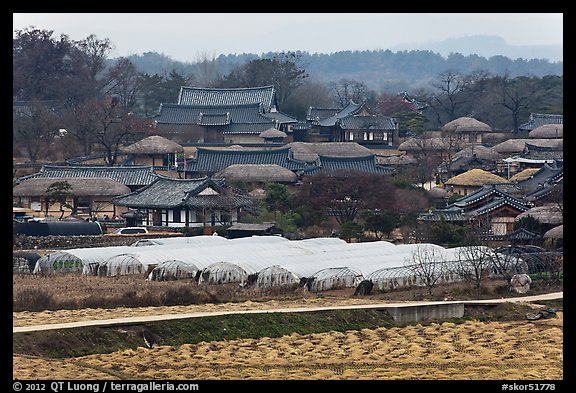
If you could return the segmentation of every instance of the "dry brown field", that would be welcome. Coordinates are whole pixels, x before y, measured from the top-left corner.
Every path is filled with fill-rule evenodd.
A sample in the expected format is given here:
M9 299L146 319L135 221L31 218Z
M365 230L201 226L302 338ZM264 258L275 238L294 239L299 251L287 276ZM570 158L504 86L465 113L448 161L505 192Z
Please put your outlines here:
M559 312L553 317L534 321L524 320L493 322L469 321L462 323L445 322L416 324L402 327L379 328L307 334L294 334L273 338L241 339L205 342L175 346L142 347L110 353L62 359L49 359L13 354L13 378L25 380L99 380L106 379L169 380L349 380L563 380L563 313ZM32 312L28 311L13 312L13 326L21 326L134 316L233 310L242 310L380 303L384 301L409 301L417 295L408 293L398 294L396 299L384 299L383 295L368 297L355 297L347 290L324 295L278 296L272 298L197 304L182 306L96 308ZM26 280L15 279L15 284L30 285ZM437 296L445 296L447 290L440 289ZM99 282L107 287L111 281ZM93 285L87 279L82 285Z

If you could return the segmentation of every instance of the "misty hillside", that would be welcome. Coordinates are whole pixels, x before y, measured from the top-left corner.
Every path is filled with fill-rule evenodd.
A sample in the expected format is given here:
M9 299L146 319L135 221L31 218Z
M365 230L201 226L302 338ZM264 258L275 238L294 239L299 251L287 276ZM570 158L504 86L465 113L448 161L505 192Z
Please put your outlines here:
M552 62L542 57L558 49L540 50L531 46L532 58L526 59L513 55L515 49L518 55L528 48L507 45L500 37L487 37L483 36L449 40L427 45L431 49L397 50L384 50L342 51L328 54L297 52L300 56L299 64L307 71L311 79L323 82L337 81L343 78L364 82L373 90L394 92L429 87L430 82L436 79L438 75L448 70L469 74L476 71L486 71L494 75L502 75L507 72L511 77L530 76L563 75L563 61ZM155 52L148 52L141 55L134 55L129 58L141 73L167 75L173 70L183 75L189 75L197 72L198 64L180 62ZM226 75L235 67L254 59L269 58L273 56L273 51L265 54L235 54L221 55L211 60L213 68L221 75ZM473 48L479 52L488 53L509 53L510 56L498 55L488 56L466 53L471 50L465 48ZM451 50L446 56L441 53Z
M519 58L527 60L534 59L546 59L552 62L563 62L563 45L509 45L502 37L496 36L491 36L479 35L446 39L447 40L424 43L398 45L391 49L396 51L407 50L429 50L447 57L451 53L460 53L464 55L476 54L480 56L488 58L494 56L499 55L515 59Z

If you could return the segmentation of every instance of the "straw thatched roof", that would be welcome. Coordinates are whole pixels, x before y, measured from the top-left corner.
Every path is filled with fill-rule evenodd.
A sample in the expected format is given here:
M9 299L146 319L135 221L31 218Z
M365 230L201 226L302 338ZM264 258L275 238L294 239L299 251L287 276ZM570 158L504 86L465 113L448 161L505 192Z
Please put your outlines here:
M563 124L546 124L536 128L529 132L528 136L531 138L541 138L545 139L558 138L563 138Z
M403 142L398 146L398 151L409 151L432 150L445 150L448 146L445 139L440 137L433 137L431 138L422 139L420 138L410 138Z
M461 117L447 123L442 127L442 131L449 132L489 132L493 129L487 124L470 117Z
M282 131L279 130L274 128L270 128L260 133L259 136L263 138L283 138L287 137L287 134Z
M531 208L515 217L515 221L518 221L525 217L530 216L537 220L542 224L546 224L557 225L563 224L563 213L558 205L546 205L544 206L539 206Z
M389 166L415 164L419 161L415 158L406 154L400 154L402 155L377 156L377 164L381 165Z
M122 151L127 154L159 154L180 153L184 153L184 148L175 142L158 135L145 138L135 143L124 148Z
M70 192L76 196L116 196L126 194L131 192L130 188L120 182L107 178L31 178L21 182L21 183L13 188L13 196L46 196L46 191L48 187L54 183L66 181L71 187Z
M524 170L518 173L517 173L509 179L511 183L512 182L516 182L528 179L533 175L541 170L541 168L528 168Z
M291 183L297 181L297 175L293 172L281 166L273 164L238 164L229 166L215 175L218 178L226 178L227 181L263 182L276 182Z
M474 156L474 155L479 158L485 160L495 161L499 160L503 158L500 153L493 149L482 145L471 145L461 150L454 154L454 159L461 158L468 158Z
M551 229L544 233L543 237L545 238L558 239L562 239L563 237L563 225L559 225Z
M501 154L506 154L523 153L526 143L534 146L543 147L550 147L554 148L563 149L563 139L509 139L494 146L493 149L494 150Z
M329 142L319 143L297 142L293 142L287 145L291 148L294 156L294 159L308 162L312 162L318 159L319 156L340 157L366 157L374 154L371 150L354 142Z
M509 183L509 181L501 177L481 169L475 168L451 178L445 183L448 185L477 186L482 186L488 184L496 184Z

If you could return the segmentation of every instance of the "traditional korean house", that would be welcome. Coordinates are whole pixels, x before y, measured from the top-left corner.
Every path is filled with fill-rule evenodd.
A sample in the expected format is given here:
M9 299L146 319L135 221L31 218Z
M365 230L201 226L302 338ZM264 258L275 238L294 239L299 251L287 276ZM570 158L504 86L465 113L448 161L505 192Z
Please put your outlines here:
M519 131L531 131L543 125L550 124L563 124L563 115L559 114L546 114L530 113L529 121L519 126Z
M498 184L505 184L510 182L508 180L496 175L481 169L476 168L450 178L445 183L447 187L450 187L452 193L464 196L473 193L485 185Z
M111 202L111 198L131 191L128 187L115 180L108 178L76 178L59 179L38 177L24 180L14 187L12 192L14 201L21 207L29 209L33 217L50 217L63 218L73 215L85 218L103 217L107 215L111 217L119 213ZM56 201L54 196L46 192L57 185L63 185L59 188L64 196L63 201Z
M445 124L441 130L442 132L456 135L459 139L469 143L475 143L479 144L483 143L483 135L488 132L492 132L492 128L487 124L470 117L461 117Z
M384 145L391 146L398 141L398 125L396 119L394 118L374 113L364 104L357 104L352 101L343 108L338 109L332 108L316 108L310 107L308 113L307 118L311 125L310 129L305 133L300 133L298 139L294 138L295 141L317 142L355 142L362 145Z
M184 154L184 150L183 146L161 136L155 135L143 139L122 149L123 154L127 156L124 163L126 165L144 165L151 166L155 169L156 173L168 174L169 176L170 172L175 173L174 170L177 166L177 157Z
M153 168L149 166L118 166L114 167L90 166L66 166L44 165L39 172L24 176L17 180L17 184L13 189L13 198L16 205L30 209L32 215L36 217L43 217L47 215L58 217L61 215L59 204L51 204L46 211L46 188L52 184L59 182L68 182L72 187L69 191L70 195L67 202L72 207L65 209L65 216L76 215L84 218L108 215L109 217L118 216L127 209L114 206L110 198L134 191L151 183L156 179Z
M491 185L487 185L482 187L475 192L459 199L444 209L439 209L419 215L418 219L423 222L437 221L443 219L447 221L464 224L469 223L479 228L483 228L485 232L494 235L506 235L512 232L514 228L515 217L519 214L526 211L534 205L522 199L513 196L509 193L503 190L507 186Z
M188 227L213 227L237 222L242 210L251 208L253 200L249 196L240 194L238 191L226 186L223 182L206 177L193 179L180 179L159 175L153 183L134 192L114 198L112 202L116 205L139 211L143 215L142 224L149 226Z
M249 88L210 88L182 87L176 104L165 103L161 104L159 112L154 118L159 133L179 143L261 143L260 133L271 128L277 129L284 132L291 137L292 133L290 125L298 122L296 119L278 111L277 105L276 92L273 86Z

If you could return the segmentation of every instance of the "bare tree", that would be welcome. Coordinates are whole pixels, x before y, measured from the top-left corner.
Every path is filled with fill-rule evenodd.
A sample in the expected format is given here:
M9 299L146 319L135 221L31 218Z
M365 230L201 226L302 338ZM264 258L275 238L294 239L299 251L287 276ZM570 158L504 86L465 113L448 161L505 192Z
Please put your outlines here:
M202 87L213 87L217 86L222 78L222 75L220 74L216 60L215 52L209 53L207 51L197 52L197 58L194 75L197 83Z
M344 107L352 101L356 103L362 103L374 98L374 92L370 91L366 84L363 82L342 78L338 82L332 81L328 84L329 89L332 93L334 101L341 107Z
M464 92L471 80L465 77L461 73L449 70L439 75L438 80L433 83L433 87L439 92L431 97L430 108L434 113L439 124L444 124L459 117L463 104L467 102Z
M456 273L466 281L474 283L475 288L480 288L484 282L486 282L489 274L493 267L493 250L485 246L479 245L474 246L460 247L458 254L458 259L455 267Z
M121 106L129 110L133 109L136 103L136 98L140 85L139 74L134 64L128 58L120 58L113 67L108 70L106 77L107 81L105 95L113 95L117 97Z
M435 248L423 244L417 246L410 257L405 261L405 266L410 269L419 282L421 282L427 287L429 295L432 295L432 290L439 282L447 271L444 256Z
M28 155L31 162L35 163L41 156L47 152L47 148L52 145L54 138L58 135L60 122L58 117L53 108L51 108L49 103L38 101L32 101L27 104L27 110L17 113L13 112L13 145L19 145L24 147Z
M500 99L498 103L509 111L512 117L514 128L514 132L518 131L520 124L520 116L523 110L525 110L529 108L538 91L538 84L532 78L522 77L510 79L507 71L504 76L497 78L500 89Z

